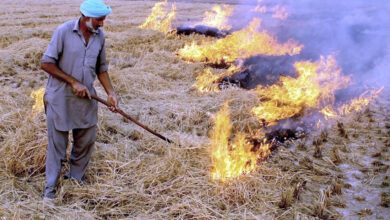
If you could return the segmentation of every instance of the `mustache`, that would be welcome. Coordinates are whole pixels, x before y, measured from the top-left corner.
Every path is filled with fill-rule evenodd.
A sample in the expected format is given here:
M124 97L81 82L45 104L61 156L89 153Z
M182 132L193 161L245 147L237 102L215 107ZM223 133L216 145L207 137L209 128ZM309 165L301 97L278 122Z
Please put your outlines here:
M92 20L88 20L87 22L86 20L86 25L89 31L93 33L96 33L98 28L101 26L99 26L95 29L92 24Z

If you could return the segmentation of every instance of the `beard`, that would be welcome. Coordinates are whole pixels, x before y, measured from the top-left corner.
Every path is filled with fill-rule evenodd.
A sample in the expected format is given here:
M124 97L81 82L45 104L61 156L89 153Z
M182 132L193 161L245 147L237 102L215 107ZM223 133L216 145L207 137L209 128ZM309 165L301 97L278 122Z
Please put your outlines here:
M96 33L97 31L98 30L94 28L92 24L92 20L90 18L87 22L86 20L86 26L88 30L89 31L93 33Z

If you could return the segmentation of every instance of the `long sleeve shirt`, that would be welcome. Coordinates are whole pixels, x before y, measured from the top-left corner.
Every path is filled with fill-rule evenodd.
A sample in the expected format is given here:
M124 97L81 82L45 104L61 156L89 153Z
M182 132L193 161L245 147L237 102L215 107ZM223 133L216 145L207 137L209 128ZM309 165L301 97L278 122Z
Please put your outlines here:
M99 28L97 32L91 36L87 45L79 27L80 19L69 21L59 26L54 32L48 47L41 60L41 63L54 63L65 73L72 76L86 86L89 90L91 94L96 94L93 84L97 75L108 70L106 62L105 41L105 33ZM73 93L70 85L65 82L50 75L48 81L44 97L47 117L53 119L55 128L61 131L68 131L77 128L87 128L97 124L97 101L84 98L79 98Z

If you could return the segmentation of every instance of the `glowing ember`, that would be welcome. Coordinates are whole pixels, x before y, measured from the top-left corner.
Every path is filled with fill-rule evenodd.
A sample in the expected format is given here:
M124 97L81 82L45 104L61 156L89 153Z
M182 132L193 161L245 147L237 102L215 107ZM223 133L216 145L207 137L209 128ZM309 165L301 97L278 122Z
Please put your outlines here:
M171 23L174 18L175 18L176 12L176 5L172 3L172 7L170 12L167 11L168 4L167 0L163 1L165 2L160 2L156 3L152 9L151 13L147 19L143 24L138 27L143 28L147 28L163 32L163 33L167 33L170 29Z
M207 11L206 13L205 11L205 16L201 24L217 28L221 30L229 30L232 28L228 23L228 17L232 14L233 10L233 8L232 7L228 5L224 5L220 6L221 5L217 5L213 7L211 12Z
M224 62L232 62L239 58L246 58L257 55L283 55L287 54L292 55L299 54L303 46L298 45L295 41L291 40L283 44L279 44L276 38L272 36L265 30L259 32L258 30L261 25L261 19L255 17L245 29L233 33L225 38L220 39L213 43L204 43L204 45L198 45L194 42L188 44L183 48L178 51L178 55L185 60L195 62L205 61L206 62L220 64Z
M270 153L269 144L262 144L257 151L252 150L253 146L246 140L245 135L240 133L236 135L232 143L229 143L232 127L230 120L228 106L226 102L222 109L218 112L214 118L215 126L213 131L211 131L211 158L213 167L211 171L211 177L215 180L219 180L224 182L232 178L236 178L245 173L248 173L256 168L257 162L260 157L267 157Z
M40 89L33 91L29 96L35 100L35 103L32 108L32 112L31 117L34 118L36 117L36 115L43 111L44 107L43 98L45 90L45 88L40 88Z
M256 89L261 101L260 105L252 109L253 114L260 120L264 120L271 123L283 119L289 118L303 113L304 110L309 109L314 109L323 107L334 102L334 92L339 89L343 88L349 83L349 77L342 76L335 60L331 55L326 59L322 56L320 61L313 63L308 61L295 63L294 66L299 75L296 79L288 76L279 78L279 83L268 87L263 88L260 86Z

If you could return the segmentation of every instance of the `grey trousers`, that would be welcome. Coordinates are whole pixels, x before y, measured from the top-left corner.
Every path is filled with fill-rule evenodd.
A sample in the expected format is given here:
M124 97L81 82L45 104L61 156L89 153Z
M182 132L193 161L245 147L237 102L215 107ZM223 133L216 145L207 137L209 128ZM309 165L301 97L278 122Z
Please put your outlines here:
M69 131L60 131L56 130L54 124L53 120L48 117L47 122L48 144L46 160L46 181L47 179L46 189L50 188L55 190L61 170L62 165L66 160L66 148L67 150ZM83 129L73 129L72 131L74 140L70 157L69 166L70 164L70 177L81 180L85 173L92 154L94 148L94 144L96 140L96 125L89 128Z

